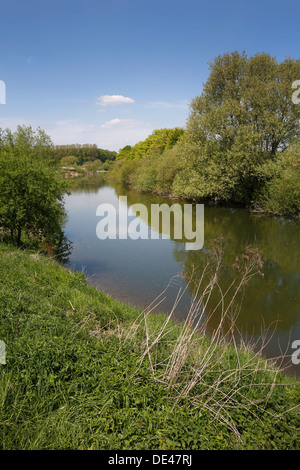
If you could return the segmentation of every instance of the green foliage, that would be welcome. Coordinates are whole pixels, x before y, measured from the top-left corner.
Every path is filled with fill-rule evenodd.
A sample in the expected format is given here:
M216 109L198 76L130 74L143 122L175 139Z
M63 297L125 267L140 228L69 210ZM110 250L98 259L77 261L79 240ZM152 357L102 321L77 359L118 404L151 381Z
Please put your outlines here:
M126 159L140 160L157 154L160 155L165 150L171 149L184 135L184 130L180 128L175 128L173 129L164 129L154 130L150 136L146 139L138 143L133 147L129 146L120 149L117 159L118 160L125 158Z
M30 127L23 127L19 126L16 132L12 133L8 130L2 135L2 144L0 150L0 227L9 234L11 242L19 246L21 242L22 233L26 234L28 238L42 240L53 241L61 229L64 216L63 197L67 187L66 181L62 179L54 163L51 142L48 136L40 129L34 130Z
M199 192L204 196L212 197L217 200L234 200L248 203L252 198L258 183L256 171L257 167L275 158L278 152L283 150L300 136L300 108L294 105L291 99L291 85L300 72L300 61L289 59L279 63L272 57L264 53L248 58L245 53L234 52L217 57L211 65L211 72L201 95L191 102L191 113L187 123L186 138L186 172L191 172L195 194ZM182 194L185 190L184 185L176 184Z
M173 181L178 172L183 168L182 154L179 146L177 145L170 149L165 151L161 154L156 153L149 157L146 157L140 160L131 160L123 159L114 163L109 176L112 180L120 182L126 185L130 185L136 189L145 192L155 192L169 194L173 193Z
M126 159L130 159L131 149L132 151L132 146L128 145L119 150L118 154L116 158L116 160L120 160L125 158Z
M62 157L62 159L60 161L60 165L63 166L74 166L77 162L77 158L74 156L64 156L66 157Z
M133 180L134 187L142 191L150 192L155 190L156 186L157 174L157 167L156 165L158 157L156 156L151 158L144 158L137 167L136 173L135 174Z
M69 145L57 145L53 146L53 153L56 161L63 164L62 160L71 155L75 157L78 164L81 165L87 162L98 160L102 162L111 161L115 161L117 153L113 151L98 148L96 144L71 144Z
M117 162L115 162L110 173L110 178L145 192L150 191L162 193L171 193L173 181L178 171L183 168L183 163L180 142L183 137L184 133L183 129L176 128L174 129L163 129L154 131L145 141L139 143L133 147L127 146L120 150L117 158Z
M156 192L163 193L174 194L174 190L173 186L174 180L177 174L181 174L184 168L184 162L182 156L182 148L179 143L171 149L169 149L163 152L162 156L158 159L156 169L157 169L156 184Z
M180 145L177 145L171 149L165 151L161 154L156 154L151 157L145 158L137 164L134 175L133 174L131 180L134 187L139 190L147 192L154 192L166 194L174 194L173 181L178 173L180 175L184 165L182 157Z
M112 161L108 161L108 160L104 162L102 166L102 169L106 171L110 170L112 163Z
M138 163L134 160L129 160L123 159L115 162L109 174L110 178L119 182L126 185L131 185L133 180L135 169L136 171L137 165Z
M94 161L89 161L83 164L82 167L84 169L88 172L94 174L98 171L101 170L103 170L103 165L104 165L100 160L96 160Z
M299 214L300 210L300 148L298 143L298 146L294 146L278 155L273 161L265 164L258 168L258 173L263 183L261 188L256 195L256 209L280 215L284 214L293 215Z

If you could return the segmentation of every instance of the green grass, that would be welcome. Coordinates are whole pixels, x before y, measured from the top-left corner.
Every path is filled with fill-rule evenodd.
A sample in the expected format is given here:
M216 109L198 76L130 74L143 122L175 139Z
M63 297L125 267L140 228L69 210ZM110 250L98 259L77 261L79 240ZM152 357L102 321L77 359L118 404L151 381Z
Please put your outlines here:
M167 317L163 315L142 315L141 310L119 302L87 285L83 273L73 273L45 256L0 244L0 339L6 343L6 364L0 364L0 449L7 449L196 449L296 449L299 444L299 407L300 389L299 382L285 376L246 349L237 351L234 347L218 344L206 369L199 358L212 347L207 337L193 338L184 364L178 376L170 375L171 368L168 361L175 356L174 348L184 329L170 320L165 329L161 329ZM183 393L184 387L202 363L201 377L189 393ZM164 331L160 339L158 331Z

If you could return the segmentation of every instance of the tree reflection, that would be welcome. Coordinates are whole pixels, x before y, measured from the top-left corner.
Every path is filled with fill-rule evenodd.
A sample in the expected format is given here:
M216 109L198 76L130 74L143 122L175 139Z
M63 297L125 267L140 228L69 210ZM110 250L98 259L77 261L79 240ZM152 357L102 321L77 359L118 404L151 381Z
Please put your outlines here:
M211 246L211 242L221 236L223 237L224 253L222 270L219 281L222 291L226 291L227 286L232 282L234 275L233 265L236 257L241 255L246 246L257 248L261 253L264 264L263 270L264 278L255 277L250 280L243 293L239 294L237 300L242 302L242 308L237 321L237 327L251 335L260 334L262 324L267 327L277 321L277 330L288 331L299 322L300 312L300 282L298 241L300 237L300 225L299 220L260 216L250 213L247 209L209 206L205 205L204 246L201 251L186 251L183 244L186 240L174 240L171 221L171 238L176 242L173 255L176 260L183 268L184 273L187 279L191 272L200 273L207 260L207 253ZM155 195L139 193L118 185L114 185L117 195L126 195L128 204L144 203L148 210L148 219L144 221L151 227L151 204L173 203L170 199ZM209 309L218 303L220 294L216 290L212 295L209 304ZM196 288L197 279L194 273L194 278L189 285L189 289L191 296ZM211 321L211 328L216 326L218 319L217 314ZM188 201L176 201L176 203L183 204Z
M71 188L72 192L77 193L92 193L96 194L99 190L102 187L109 186L105 179L105 174L103 173L98 173L98 174L87 176L80 176L75 179L72 180L72 184Z
M58 262L62 264L66 264L69 262L69 258L71 254L73 246L73 243L66 237L65 233L62 229L56 236L56 242L53 248L53 256Z

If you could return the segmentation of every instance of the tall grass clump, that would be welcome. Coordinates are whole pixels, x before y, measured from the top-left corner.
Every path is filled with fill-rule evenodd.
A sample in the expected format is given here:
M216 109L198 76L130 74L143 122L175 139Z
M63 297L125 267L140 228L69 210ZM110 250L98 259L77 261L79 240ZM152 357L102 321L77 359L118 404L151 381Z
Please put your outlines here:
M196 285L186 320L180 326L176 320L175 313L186 290L193 281L194 271L186 281L186 287L179 290L176 300L170 313L159 322L153 323L152 310L159 304L166 293L168 286L150 307L144 311L128 338L132 342L140 328L144 336L143 348L134 377L146 361L153 381L162 385L166 389L173 411L182 406L189 406L196 411L203 410L207 411L213 420L223 424L233 432L238 446L242 439L240 431L239 416L262 423L267 418L277 420L289 411L287 406L275 412L271 402L277 399L285 385L282 381L282 356L271 360L264 357L264 349L268 341L268 329L263 337L260 345L248 343L239 337L236 321L241 307L239 300L243 297L245 288L252 277L262 275L263 264L260 253L255 249L247 248L242 256L236 258L233 268L236 274L225 290L221 288L219 280L221 275L223 254L220 243L216 243L210 253ZM214 315L218 315L218 325L212 332L209 324ZM210 301L215 290L219 292L219 301L211 306Z

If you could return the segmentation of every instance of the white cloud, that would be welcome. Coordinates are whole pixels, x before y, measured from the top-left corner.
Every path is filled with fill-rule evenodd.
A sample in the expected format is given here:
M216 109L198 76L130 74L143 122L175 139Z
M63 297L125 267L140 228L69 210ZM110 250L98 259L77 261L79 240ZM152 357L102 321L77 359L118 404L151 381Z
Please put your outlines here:
M111 120L110 120L101 125L101 128L105 129L109 129L118 127L121 128L121 127L126 128L135 128L145 124L142 120L126 119L120 119L116 118Z
M98 97L96 101L96 104L102 107L118 105L123 104L134 103L134 99L130 98L131 97L126 97L122 95L103 95L99 97Z
M107 129L111 129L113 126L117 126L117 125L121 124L122 121L125 121L117 118L116 118L109 121L108 121L101 125L101 128Z

